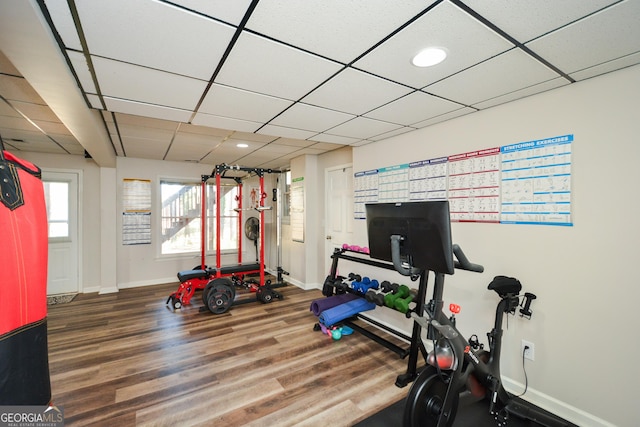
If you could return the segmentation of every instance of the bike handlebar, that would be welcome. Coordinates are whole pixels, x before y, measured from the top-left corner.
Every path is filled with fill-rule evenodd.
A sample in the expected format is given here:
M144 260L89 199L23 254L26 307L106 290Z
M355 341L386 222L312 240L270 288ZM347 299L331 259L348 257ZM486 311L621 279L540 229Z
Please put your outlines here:
M466 256L458 244L453 244L452 249L453 249L453 253L457 259L454 263L455 268L475 272L481 273L484 271L484 267L482 265L478 264L471 263Z

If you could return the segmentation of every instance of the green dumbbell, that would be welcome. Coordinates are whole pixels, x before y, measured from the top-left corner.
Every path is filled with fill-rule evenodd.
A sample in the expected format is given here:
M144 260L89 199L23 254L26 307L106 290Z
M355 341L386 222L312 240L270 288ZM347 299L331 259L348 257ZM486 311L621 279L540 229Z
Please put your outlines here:
M405 298L409 296L410 290L406 285L400 285L397 291L390 293L386 294L384 298L384 302L386 306L390 308L394 308L396 299L401 298Z
M416 296L415 292L411 291L410 294L405 297L397 298L395 299L394 304L395 309L401 312L406 314L408 312L409 308L409 304L415 301Z

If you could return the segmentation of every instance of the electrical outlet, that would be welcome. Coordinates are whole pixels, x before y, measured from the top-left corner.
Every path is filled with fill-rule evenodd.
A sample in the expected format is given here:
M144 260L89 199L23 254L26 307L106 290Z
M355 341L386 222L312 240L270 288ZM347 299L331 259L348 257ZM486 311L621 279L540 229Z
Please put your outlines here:
M534 361L535 349L534 344L531 342L524 340L522 340L521 347L521 354L524 354L524 358Z

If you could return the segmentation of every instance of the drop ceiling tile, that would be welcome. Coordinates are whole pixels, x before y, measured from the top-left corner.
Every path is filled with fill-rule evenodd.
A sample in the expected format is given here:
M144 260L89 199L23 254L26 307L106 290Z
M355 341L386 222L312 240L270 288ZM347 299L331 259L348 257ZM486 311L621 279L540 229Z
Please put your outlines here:
M152 1L104 0L76 2L78 13L83 24L83 29L91 54L205 80L209 80L223 55L235 31L233 27L165 3Z
M95 68L97 79L103 96L179 109L193 110L207 86L207 82L164 72L93 56L92 61Z
M176 135L165 158L167 160L184 161L199 160L216 147L222 143L222 138L208 138L204 135L183 132Z
M69 154L74 155L84 155L85 150L83 146L82 146L78 143L73 144L61 143L60 144Z
M198 111L203 113L244 120L260 122L267 122L292 104L292 101L243 90L220 85L214 83L205 97Z
M570 77L577 81L583 80L589 78L609 72L625 68L629 66L640 64L640 52L626 56L610 61L570 74Z
M351 114L347 114L336 111L301 103L297 103L270 122L270 124L317 132L321 132L354 118L355 116Z
M5 128L1 125L4 129L2 136L5 141L9 141L13 140L17 144L46 144L51 142L46 135L32 127L29 129L21 129Z
M512 50L427 87L424 90L447 99L453 100L462 104L471 105L529 87L558 77L556 73L519 49Z
M373 143L373 141L366 140L362 140L352 144L350 144L354 147L358 147L366 145Z
M58 118L50 108L46 105L36 104L19 101L12 101L11 103L14 108L31 119L32 120L41 120L51 122L59 122ZM20 115L17 113L11 109L15 115ZM1 103L3 105L7 104Z
M511 101L515 100L539 93L557 88L571 83L568 80L562 77L558 77L535 85L500 96L473 105L473 108L484 109Z
M232 164L236 163L237 158L233 153L225 154L210 152L205 157L200 160L200 163L208 164L213 165L224 164L222 163L228 164Z
M264 135L253 133L234 131L232 135L230 136L230 140L251 141L265 143L269 143L279 138L268 135Z
M185 7L198 12L223 21L233 25L239 25L247 10L252 0L235 0L231 2L227 0L172 0L175 4L184 6Z
M67 0L46 0L45 4L57 31L61 37L65 47L81 51L82 47L68 4Z
M234 134L233 130L214 128L184 123L180 123L177 129L179 134L184 133L194 134L201 135L208 137L217 137L222 139L229 138Z
M375 141L379 141L390 138L391 137L403 134L416 130L416 128L410 127L403 127L398 129L387 132L368 138L368 140Z
M157 129L168 130L172 132L178 128L178 124L173 121L135 115L124 114L120 113L115 113L114 116L118 123L122 125L129 125L133 127L139 127Z
M640 48L640 26L637 21L640 14L640 1L624 1L591 16L531 42L527 46L563 71L569 74L638 52Z
M311 138L312 141L318 141L337 144L350 145L362 139L327 134L325 133L321 133L316 135Z
M290 128L286 127L278 126L267 124L258 130L257 132L266 135L278 135L284 137L298 139L305 139L311 137L317 133L304 130Z
M87 93L86 95L89 102L91 108L98 109L102 109L104 108L100 99L98 95L94 94Z
M39 120L33 120L34 123L47 134L51 134L55 133L60 134L70 134L70 132L65 125L58 121L55 122Z
M22 116L10 105L1 100L0 101L0 116L5 116L10 117L21 118ZM12 104L16 103L18 101L13 101Z
M167 120L182 121L186 122L191 115L190 111L174 109L155 105L108 97L104 97L105 103L109 111L129 114L133 115L144 116Z
M131 138L135 138L151 140L155 140L164 143L170 143L174 136L174 132L166 129L151 128L118 123L118 127L120 135L123 139Z
M411 92L411 89L368 74L361 71L348 68L343 71L303 99L306 103L351 114L360 115Z
M296 147L300 148L301 147L307 147L312 145L316 143L314 141L297 139L285 138L279 138L273 142L277 144L282 145Z
M13 130L19 130L32 131L37 130L29 121L25 119L21 116L0 116L0 128L4 129Z
M464 2L478 13L517 40L524 43L570 23L616 2L618 0L564 0L560 2L556 0L537 0L533 2L529 0L512 0L500 2L481 0L465 0Z
M361 139L365 139L384 133L401 128L402 126L395 124L380 121L363 117L358 117L350 121L340 125L324 133L335 135Z
M243 31L240 37L217 77L216 82L250 91L292 100L297 100L335 73L342 67L338 64L270 40Z
M278 155L278 156L298 151L306 147L302 146L298 146L284 145L276 143L272 143L265 145L256 151L260 154Z
M454 118L459 117L476 112L478 110L468 107L463 108L459 109L421 122L415 123L411 126L417 128L421 128L426 127L431 125L449 120Z
M84 92L93 93L97 93L97 91L86 59L83 53L71 50L67 50L66 52L72 64Z
M257 167L260 165L280 159L282 157L277 157L268 154L257 152L252 153L248 154L241 157L237 157L230 163L234 164L238 164L245 167Z
M21 76L21 74L13 65L0 49L0 75L6 74L12 76Z
M266 143L253 141L237 140L233 139L229 139L224 142L224 147L228 149L236 150L240 153L247 152L251 152L262 148L268 144ZM248 147L238 147L237 144L246 144Z
M488 58L510 49L513 45L462 10L448 2L443 2L358 61L353 66L416 88L420 88L482 61ZM435 66L423 68L416 67L411 64L412 57L426 47L441 47L448 51L448 56L444 62Z
M6 99L10 101L14 100L27 102L44 105L45 103L41 98L24 78L8 75L4 75L0 74L0 94Z
M418 91L417 91L374 110L363 116L367 117L408 126L414 123L461 108L459 104Z
M325 152L340 148L344 145L347 145L343 143L318 142L309 147L311 148L318 149L326 151Z
M419 0L405 1L369 0L365 2L346 2L341 0L305 1L260 0L247 24L247 28L295 46L345 63L349 63L432 3ZM366 31L354 31L355 28L366 29Z
M70 136L64 135L57 135L53 134L55 135L50 135L54 140L71 154L80 155L84 154L85 149L76 139Z
M140 158L156 160L162 160L167 150L169 143L165 141L159 141L154 139L150 139L135 137L123 137L122 140L124 148L128 157Z
M215 127L227 129L232 129L244 132L254 132L262 126L262 123L217 116L203 113L197 113L192 121L193 124L203 126Z

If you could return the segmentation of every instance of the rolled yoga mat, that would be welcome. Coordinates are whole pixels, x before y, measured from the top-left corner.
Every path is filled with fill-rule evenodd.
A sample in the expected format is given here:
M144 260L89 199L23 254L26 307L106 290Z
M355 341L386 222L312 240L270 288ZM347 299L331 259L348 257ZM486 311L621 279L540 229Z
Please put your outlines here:
M312 311L315 316L319 316L322 312L326 310L347 302L355 300L361 298L354 294L349 293L345 293L315 300L311 302L310 311Z
M326 326L331 326L340 321L350 317L360 312L374 309L377 305L375 303L367 301L363 298L359 298L356 300L350 301L323 311L319 317L319 321Z

